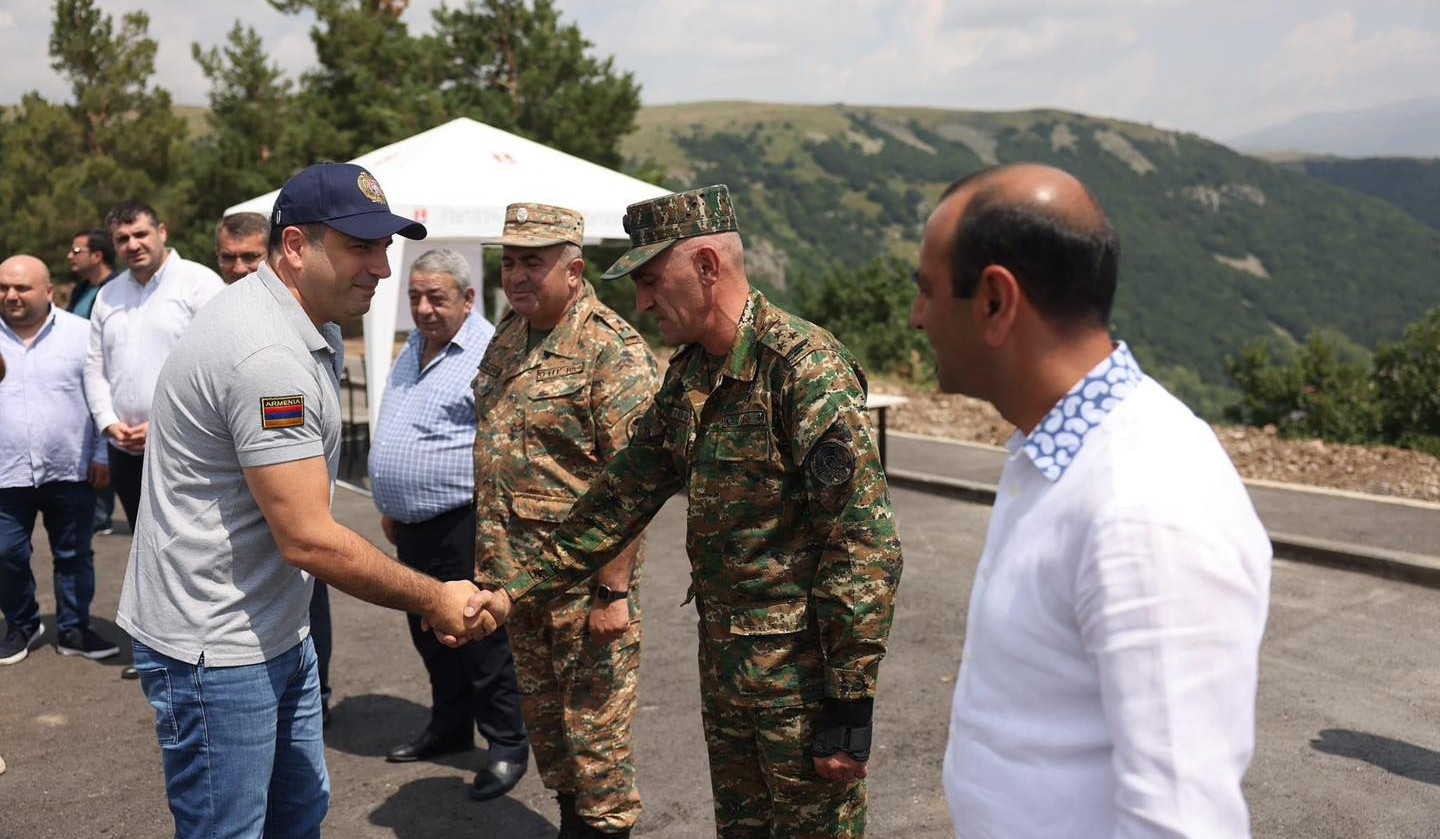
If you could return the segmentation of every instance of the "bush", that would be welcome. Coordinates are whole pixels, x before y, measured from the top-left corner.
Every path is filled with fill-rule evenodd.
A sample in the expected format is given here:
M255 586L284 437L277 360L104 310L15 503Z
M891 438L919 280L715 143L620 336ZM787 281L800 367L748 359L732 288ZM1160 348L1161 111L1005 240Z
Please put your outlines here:
M1375 359L1374 381L1381 403L1381 423L1384 437L1403 446L1429 452L1440 457L1440 307L1435 307L1424 320L1407 326L1401 341L1383 346L1377 353Z
M909 326L909 316L915 293L911 268L899 259L888 257L877 259L856 270L833 266L816 274L799 276L792 287L795 313L831 331L856 355L869 373L884 373L918 381L927 381L933 377L930 348L923 334Z
M1379 441L1381 413L1367 355L1341 334L1319 330L1311 332L1304 345L1284 359L1273 358L1274 344L1261 341L1249 343L1238 358L1227 361L1227 369L1241 392L1240 403L1226 412L1229 418L1250 425L1275 425L1283 437L1316 437L1340 443L1363 443Z

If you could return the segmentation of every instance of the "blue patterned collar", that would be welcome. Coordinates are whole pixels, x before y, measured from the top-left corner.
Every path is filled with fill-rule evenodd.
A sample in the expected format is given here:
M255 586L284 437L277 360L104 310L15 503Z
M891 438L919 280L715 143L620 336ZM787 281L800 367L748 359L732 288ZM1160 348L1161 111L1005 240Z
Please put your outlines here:
M1111 354L1097 365L1061 399L1023 441L1023 450L1043 475L1053 483L1062 477L1077 455L1086 437L1142 380L1144 375L1125 343L1119 342ZM1022 439L1017 431L1016 443Z

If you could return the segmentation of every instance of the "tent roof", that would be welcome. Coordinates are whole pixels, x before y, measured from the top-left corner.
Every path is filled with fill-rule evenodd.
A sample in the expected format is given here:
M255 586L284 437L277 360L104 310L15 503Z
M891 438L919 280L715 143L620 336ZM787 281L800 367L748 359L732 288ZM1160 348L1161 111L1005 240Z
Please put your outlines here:
M621 222L626 205L664 194L666 190L468 118L460 118L355 158L353 162L370 170L381 184L393 212L425 222L432 238L496 240L501 234L506 205L520 201L555 204L577 210L586 218L586 243L628 239ZM279 189L226 209L226 214L249 211L269 216Z

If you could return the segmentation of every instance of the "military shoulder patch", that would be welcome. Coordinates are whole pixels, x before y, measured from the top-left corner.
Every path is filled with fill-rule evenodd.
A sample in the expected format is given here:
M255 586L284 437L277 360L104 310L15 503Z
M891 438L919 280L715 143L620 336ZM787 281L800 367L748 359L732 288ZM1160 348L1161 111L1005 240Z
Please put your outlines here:
M629 345L645 342L643 336L617 313L607 307L598 306L595 313L596 318L606 325L613 331L622 338L624 344Z
M810 472L816 481L823 486L838 486L849 482L854 475L856 460L854 453L850 445L837 439L826 439L817 444L811 452L808 459Z
M282 428L304 426L304 395L297 395L261 398L261 424L264 429Z

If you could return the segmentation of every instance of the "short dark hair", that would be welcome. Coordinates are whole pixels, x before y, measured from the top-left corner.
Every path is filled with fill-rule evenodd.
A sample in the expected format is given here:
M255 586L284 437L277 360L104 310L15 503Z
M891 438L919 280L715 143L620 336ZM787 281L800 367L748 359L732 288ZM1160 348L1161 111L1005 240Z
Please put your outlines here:
M102 263L108 267L113 267L115 263L115 252L113 240L108 231L96 228L76 233L76 237L84 236L86 240L86 246L89 251L102 254Z
M242 212L225 216L217 223L216 230L217 239L222 231L233 238L243 238L258 234L269 241L270 226L267 218L263 214L252 212Z
M1096 220L1084 221L1031 204L1018 204L997 185L990 184L991 176L1008 167L997 167L977 172L952 184L942 195L942 200L969 186L976 188L956 227L951 254L952 293L959 298L973 297L983 270L990 265L1001 265L1014 275L1028 299L1042 315L1060 323L1108 325L1118 279L1119 239L1094 198L1086 192L1094 207Z
M322 244L328 226L322 222L308 222L295 225L275 225L270 227L267 248L270 254L278 256L282 247L283 231L291 226L299 228L305 235L310 244L318 246Z
M128 200L117 205L107 212L104 219L105 227L112 229L119 224L129 224L138 220L141 215L147 215L153 223L158 226L161 222L157 212L150 205L134 200Z

